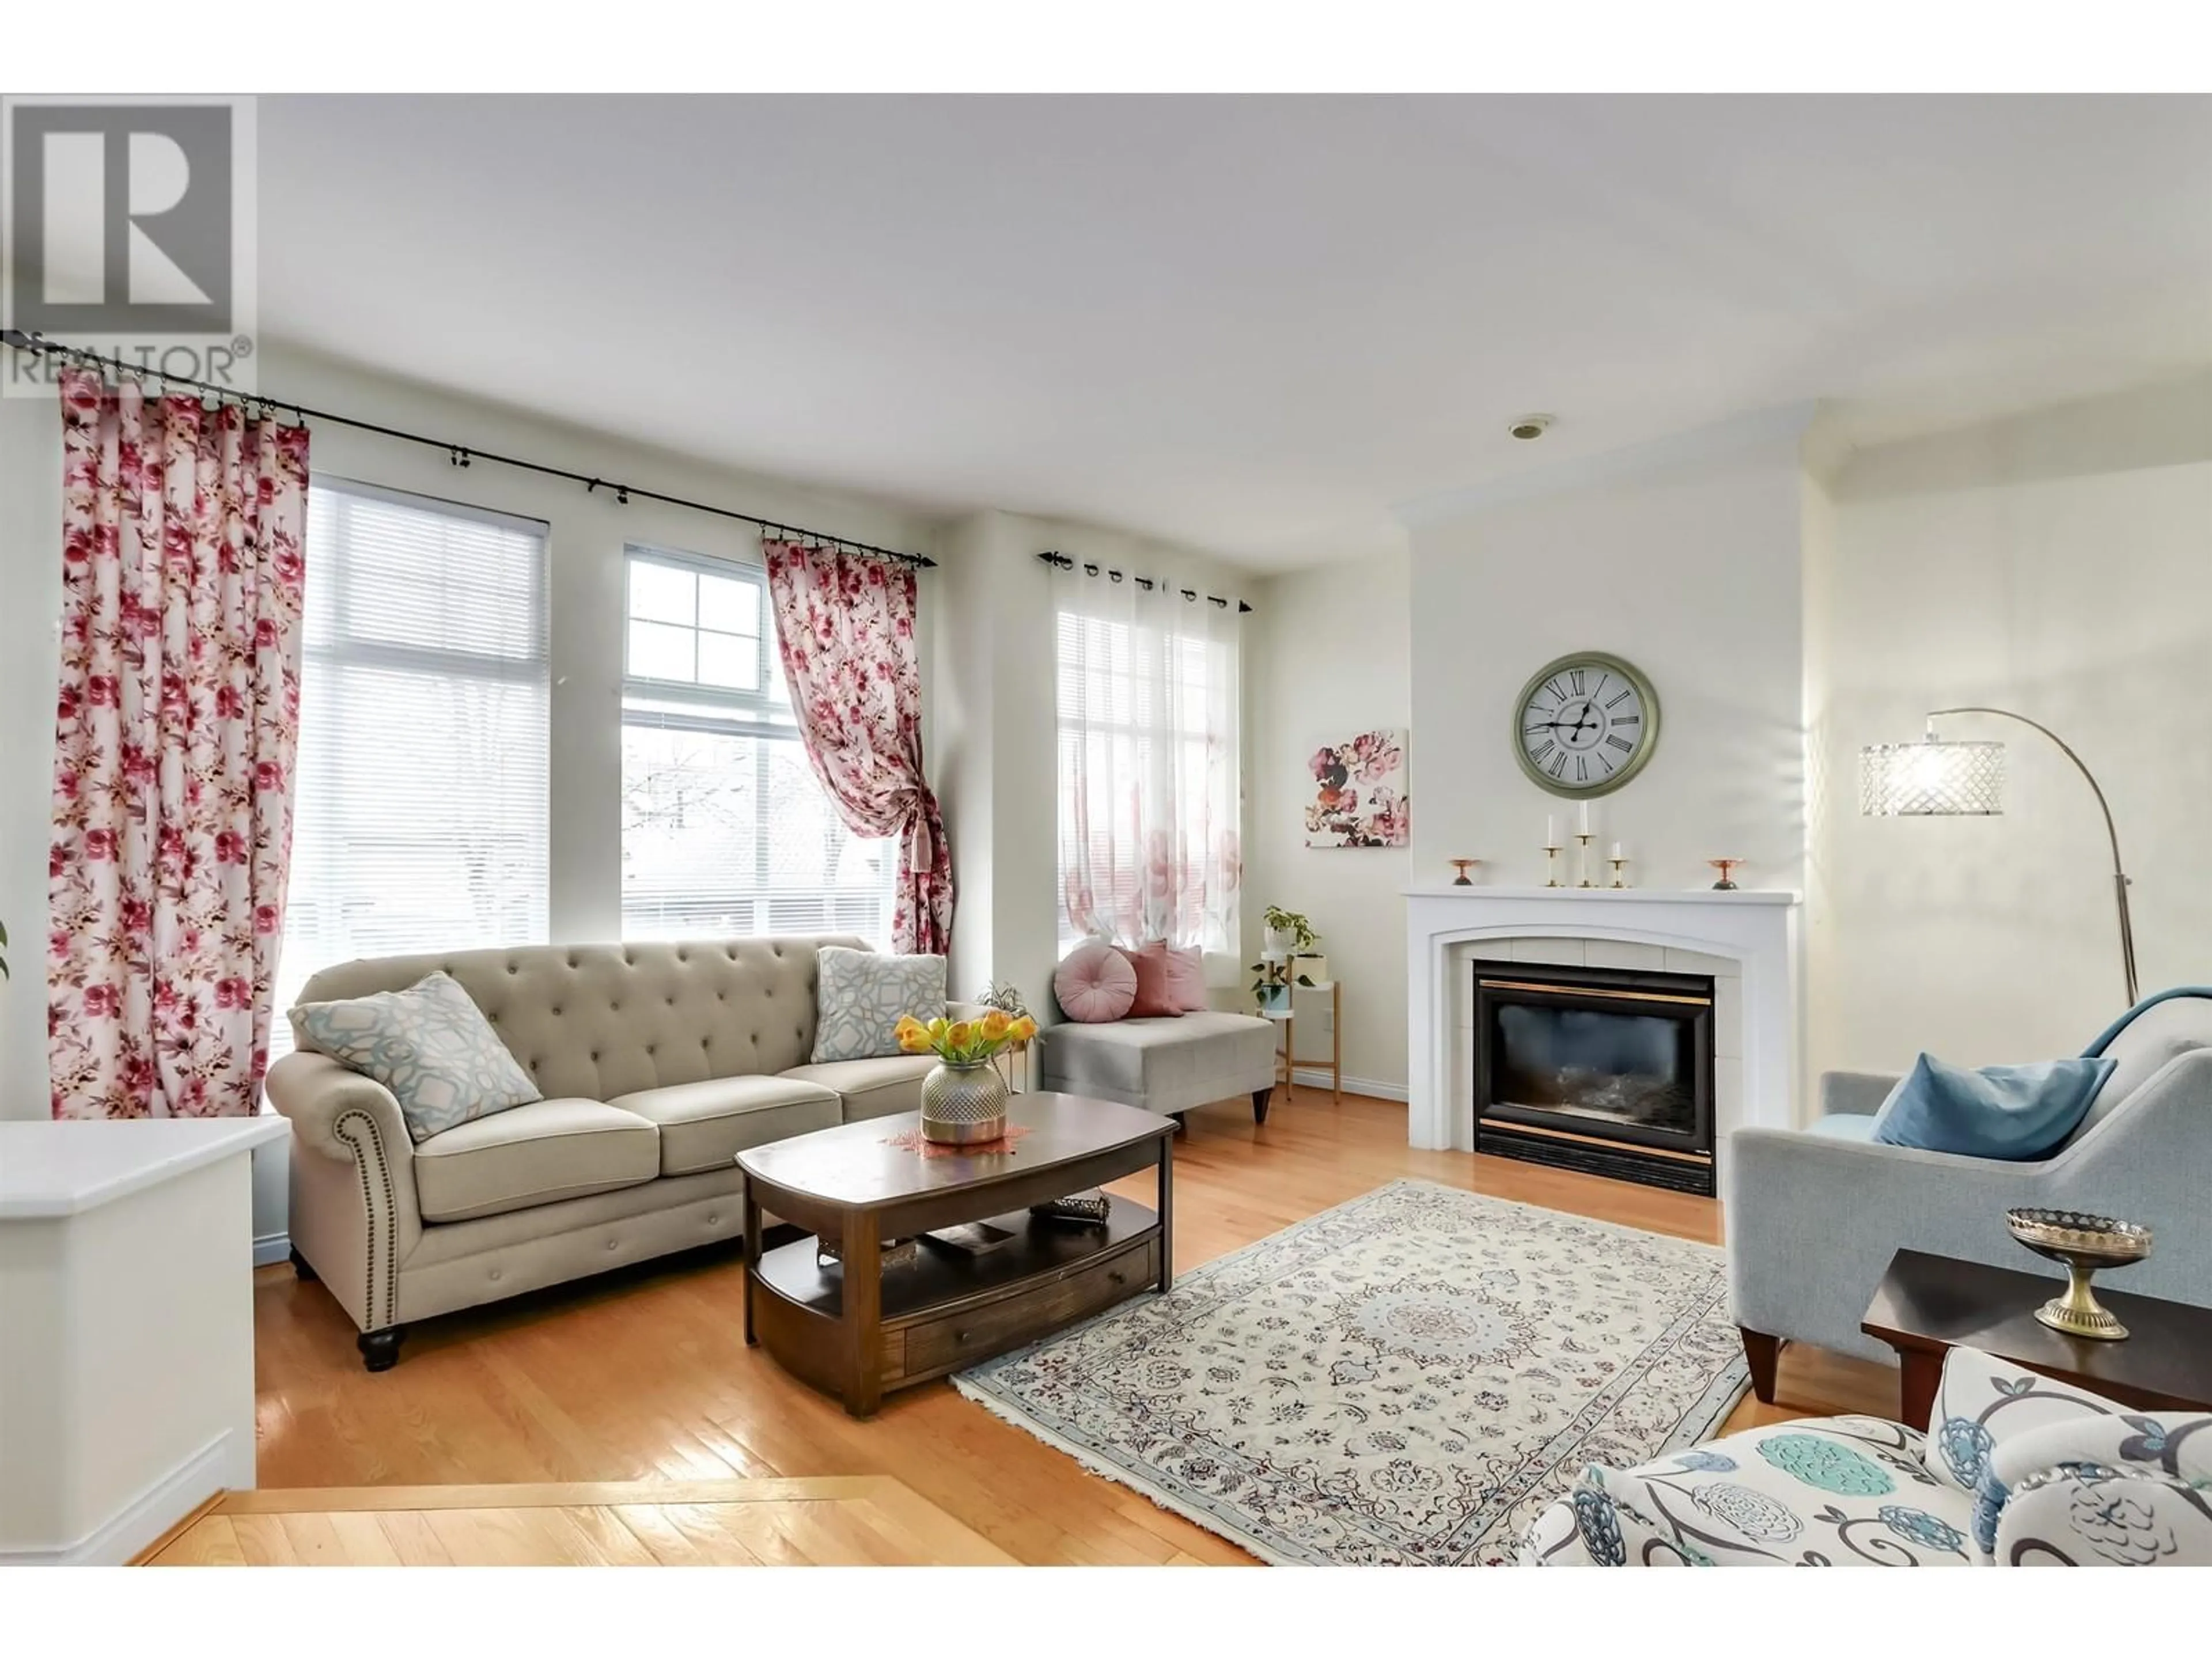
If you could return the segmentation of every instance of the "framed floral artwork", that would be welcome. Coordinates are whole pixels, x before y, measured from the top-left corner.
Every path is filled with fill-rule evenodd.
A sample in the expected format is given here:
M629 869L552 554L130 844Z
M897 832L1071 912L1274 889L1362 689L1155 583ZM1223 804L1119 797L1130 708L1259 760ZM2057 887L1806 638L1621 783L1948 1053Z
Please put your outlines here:
M1362 732L1341 743L1327 744L1315 750L1309 763L1314 790L1305 806L1305 845L1310 848L1398 847L1408 845L1410 831L1407 781L1406 732L1400 729Z

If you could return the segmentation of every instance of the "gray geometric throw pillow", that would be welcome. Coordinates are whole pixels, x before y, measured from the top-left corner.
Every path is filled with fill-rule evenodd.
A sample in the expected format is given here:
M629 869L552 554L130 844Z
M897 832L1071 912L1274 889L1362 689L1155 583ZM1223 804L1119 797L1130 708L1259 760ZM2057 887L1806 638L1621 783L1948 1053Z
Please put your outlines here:
M941 956L895 956L825 945L818 951L817 1029L811 1061L822 1063L896 1055L901 1052L892 1030L902 1015L911 1014L925 1023L945 1015L945 958Z
M299 1046L330 1057L385 1085L397 1099L412 1139L417 1143L465 1122L544 1098L460 985L444 972L435 972L404 990L350 1000L298 1005L289 1014Z

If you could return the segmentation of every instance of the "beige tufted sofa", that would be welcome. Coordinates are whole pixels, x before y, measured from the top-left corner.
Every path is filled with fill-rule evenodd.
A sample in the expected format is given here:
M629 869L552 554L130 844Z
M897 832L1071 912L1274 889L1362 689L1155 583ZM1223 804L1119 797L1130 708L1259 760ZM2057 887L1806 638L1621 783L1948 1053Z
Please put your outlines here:
M343 999L403 988L441 969L464 987L546 1097L412 1143L394 1097L379 1084L305 1048L278 1060L267 1076L268 1099L293 1125L289 1227L295 1267L323 1281L356 1324L369 1370L395 1364L402 1328L410 1322L739 1234L738 1152L845 1121L915 1109L931 1059L902 1056L813 1066L818 946L869 947L858 938L829 937L535 947L352 961L310 978L302 1000Z

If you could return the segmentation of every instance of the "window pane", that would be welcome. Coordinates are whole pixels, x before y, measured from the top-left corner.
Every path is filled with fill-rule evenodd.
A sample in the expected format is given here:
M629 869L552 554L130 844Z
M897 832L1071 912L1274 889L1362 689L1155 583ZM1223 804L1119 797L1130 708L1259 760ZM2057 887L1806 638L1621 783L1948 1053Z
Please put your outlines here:
M309 492L306 640L302 658L293 848L271 1040L272 1055L289 1048L289 1025L282 1017L313 973L350 958L544 942L547 937L549 686L544 618L544 538L542 526L460 515L429 501L398 502L318 477ZM466 615L433 617L422 610L423 593L467 594Z
M689 682L696 678L693 629L635 620L629 624L629 651L627 672L631 676L658 679Z
M692 624L697 621L696 591L699 580L692 571L633 557L629 562L629 614L633 617L685 625Z
M760 633L763 587L754 581L702 574L699 579L699 626L726 633L757 636Z
M750 691L757 690L760 650L758 640L702 631L697 636L698 662L697 678L700 684Z
M653 717L633 706L623 730L623 924L624 938L686 938L828 931L856 933L886 948L890 942L895 850L890 843L853 837L824 795L797 739L674 730L647 723Z

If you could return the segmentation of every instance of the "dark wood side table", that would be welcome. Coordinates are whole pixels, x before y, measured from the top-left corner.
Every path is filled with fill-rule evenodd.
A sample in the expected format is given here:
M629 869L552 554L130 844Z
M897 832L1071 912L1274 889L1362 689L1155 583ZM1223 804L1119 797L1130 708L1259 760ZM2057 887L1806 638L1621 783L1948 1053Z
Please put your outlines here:
M1903 1249L1895 1255L1866 1312L1861 1329L1893 1346L1901 1359L1900 1418L1914 1429L1927 1430L1945 1355L1954 1346L1971 1346L2014 1364L2140 1409L2212 1410L2212 1310L2110 1289L2100 1279L2096 1295L2130 1331L2123 1341L2099 1341L2060 1333L2037 1322L2034 1311L2064 1287L2063 1276L2015 1270Z
M918 1130L917 1113L857 1121L745 1151L737 1158L746 1176L744 1334L795 1375L841 1398L852 1416L872 1416L885 1391L938 1376L1027 1343L1149 1288L1164 1292L1171 1283L1171 1143L1178 1126L1170 1118L1114 1103L1057 1093L1020 1093L1009 1101L1009 1126L1024 1131L1006 1152L932 1156L896 1142ZM1116 1195L1103 1226L1033 1218L1027 1207L1153 1167L1158 1169L1158 1211ZM982 1220L1014 1234L989 1252L969 1256L921 1240L913 1263L884 1268L882 1243ZM762 1209L811 1231L798 1242L763 1252ZM817 1237L838 1240L842 1262L817 1265Z

